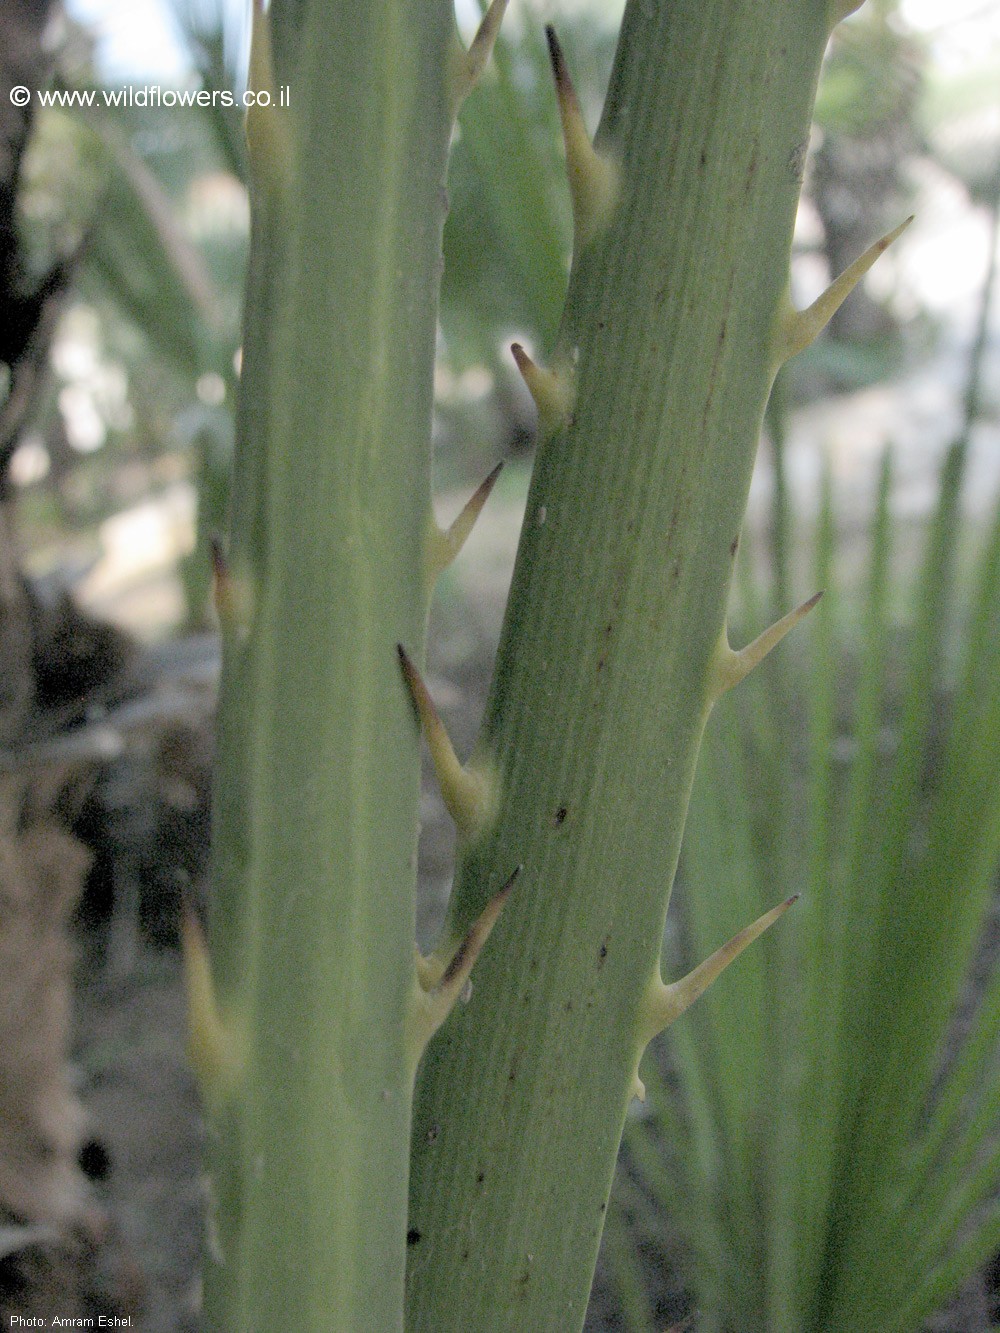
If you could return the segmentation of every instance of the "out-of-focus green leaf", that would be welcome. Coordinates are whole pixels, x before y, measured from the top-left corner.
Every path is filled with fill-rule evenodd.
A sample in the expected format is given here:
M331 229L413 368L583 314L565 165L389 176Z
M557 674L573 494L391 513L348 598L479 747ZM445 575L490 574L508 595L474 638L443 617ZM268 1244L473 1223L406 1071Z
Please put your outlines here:
M111 299L137 325L165 357L193 378L203 369L206 339L219 333L218 305L207 269L196 249L187 241L157 180L126 142L109 131L104 137L109 163L108 183L90 237L83 278L97 280Z
M890 472L886 462L878 490L861 643L860 704L852 722L842 715L840 681L848 652L833 590L833 505L822 506L816 575L829 591L812 618L810 655L792 641L782 665L784 717L761 680L718 710L709 727L689 814L679 893L692 958L699 957L736 925L796 888L806 895L769 944L773 957L743 958L671 1033L671 1077L650 1082L669 1110L665 1123L687 1127L686 1151L653 1168L656 1138L642 1122L633 1132L635 1164L688 1239L706 1328L839 1330L862 1327L913 1333L988 1256L1000 1236L1000 1052L997 1034L1000 977L988 984L963 1040L952 1029L995 881L1000 843L1000 514L978 559L977 580L964 615L955 596L964 443L947 454L924 561L910 591L914 610L900 692L886 689L891 673ZM764 771L755 760L762 707L775 729L788 728L789 745L773 747ZM775 852L774 837L794 845Z

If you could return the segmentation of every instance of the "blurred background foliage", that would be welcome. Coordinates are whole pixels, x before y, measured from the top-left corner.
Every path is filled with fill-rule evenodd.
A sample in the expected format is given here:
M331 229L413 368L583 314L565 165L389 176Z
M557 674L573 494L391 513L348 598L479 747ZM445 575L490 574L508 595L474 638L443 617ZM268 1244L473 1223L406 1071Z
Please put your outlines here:
M784 894L804 890L799 919L723 979L649 1075L651 1107L632 1118L591 1319L593 1328L655 1328L701 1304L705 1328L762 1328L807 1327L914 1328L999 1249L995 1133L1000 1104L995 1035L1000 992L987 946L997 851L1000 728L997 527L991 527L1000 469L1000 312L994 298L1000 170L1000 24L994 4L871 0L835 33L823 75L794 248L791 291L799 306L909 211L918 219L841 311L826 337L783 370L769 409L734 596L734 642L822 585L829 590L810 634L800 633L712 724L699 774L671 922L672 957L700 956ZM25 273L39 280L59 262L73 267L40 385L11 442L9 468L26 568L149 639L208 625L208 535L224 529L239 361L241 287L249 220L239 111L101 105L36 114L20 204ZM534 414L507 351L515 338L543 358L555 339L568 274L569 214L542 22L556 21L590 125L598 122L621 5L515 3L490 72L463 110L449 177L434 433L437 487L454 503L502 456L510 463L464 559L442 582L434 660L456 680L461 652L478 653L472 697L484 689L529 467ZM240 88L246 43L242 12L211 0L184 0L171 11L188 87ZM900 1266L877 1324L863 1325L840 1282L844 1218L867 1218L877 1267ZM62 14L49 29L55 84L70 90L125 86L103 72L89 29ZM879 1167L858 1131L866 1117L879 1119L898 1189L893 1206L862 1187ZM1000 1327L1000 1310L980 1275L978 1301L944 1329ZM878 1053L898 1040L907 1057L876 1071ZM458 11L466 35L475 28L479 6L469 0ZM829 970L830 940L849 961Z

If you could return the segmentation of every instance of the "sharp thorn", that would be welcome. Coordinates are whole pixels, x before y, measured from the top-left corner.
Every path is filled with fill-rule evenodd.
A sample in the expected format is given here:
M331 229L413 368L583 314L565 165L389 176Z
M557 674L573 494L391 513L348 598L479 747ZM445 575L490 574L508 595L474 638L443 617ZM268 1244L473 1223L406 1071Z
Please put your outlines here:
M458 89L459 100L464 99L479 81L493 51L508 4L508 0L492 0L464 57L463 82L465 86Z
M218 534L212 533L209 538L213 580L213 599L218 619L223 630L233 629L236 622L236 598L231 575L221 539Z
M679 981L666 985L657 977L647 994L641 1040L643 1049L653 1036L672 1024L712 983L738 955L781 917L801 895L795 894L757 919L738 933Z
M579 102L560 44L552 25L547 25L545 31L556 90L563 135L574 222L574 257L578 254L607 227L613 215L620 191L620 175L617 164L609 155L595 149L587 132Z
M913 215L873 244L828 287L817 300L801 312L788 308L783 318L776 359L778 367L793 356L804 350L815 340L854 288L868 272L881 255L913 221Z
M249 631L253 601L249 595L247 582L237 578L232 569L221 540L217 533L209 536L209 546L212 569L212 596L220 627L224 634L245 638Z
M431 583L456 559L471 532L497 481L504 465L502 459L491 471L476 490L447 530L442 531L433 523L431 531L427 557L429 579Z
M433 954L426 957L420 952L418 946L414 943L414 958L416 975L418 983L424 991L430 990L440 977L441 969L436 964L436 960Z
M425 985L418 968L416 983L411 998L408 1042L412 1067L414 1071L421 1055L430 1039L442 1024L468 987L472 970L511 894L523 867L518 865L498 892L493 895L479 916L462 938L436 983L430 989ZM431 960L423 960L425 969Z
M823 592L819 591L776 622L745 647L735 651L729 646L725 631L721 640L712 675L711 700L713 704L725 693L741 681L769 654L794 626L808 614L823 596Z
M186 895L182 904L181 925L181 939L188 1018L188 1054L205 1101L217 1101L229 1090L239 1067L237 1044L234 1035L223 1021L217 1001L206 939L195 909Z
M546 439L567 422L571 416L574 398L574 387L572 371L568 369L549 369L541 367L534 362L520 343L515 342L510 346L515 363L536 406L538 414L538 435L540 440Z
M538 401L534 390L542 372L525 350L522 344L515 342L511 344L511 352L517 368L537 405Z
M508 899L523 868L518 865L501 888L491 899L480 915L466 933L444 971L437 988L439 994L454 992L454 997L460 992Z
M549 23L544 27L551 65L559 100L573 103L576 113L580 113L579 104L563 53L553 25Z
M422 676L401 644L396 646L404 679L425 737L444 802L457 827L460 838L470 841L481 833L488 819L491 807L492 785L485 773L463 766L460 762Z

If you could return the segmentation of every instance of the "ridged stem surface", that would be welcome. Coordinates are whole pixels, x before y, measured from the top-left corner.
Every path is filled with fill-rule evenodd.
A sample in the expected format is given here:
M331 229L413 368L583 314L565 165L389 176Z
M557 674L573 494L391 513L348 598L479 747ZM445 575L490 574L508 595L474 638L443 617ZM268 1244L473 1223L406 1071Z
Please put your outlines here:
M254 172L252 241L234 491L215 817L211 944L216 986L236 1072L211 1095L206 1319L216 1333L293 1327L311 1331L401 1328L411 1088L405 1034L412 956L419 763L418 736L398 666L396 642L421 652L425 618L424 545L430 500L430 415L446 153L450 126L447 79L454 24L448 0L396 0L360 5L271 0L276 87L289 88L290 108L248 125Z
M558 351L575 365L576 399L571 421L540 446L481 746L498 776L498 807L494 826L464 853L450 923L457 935L519 863L525 869L474 975L473 993L433 1042L419 1074L413 1140L407 1328L434 1333L581 1327L640 1042L643 995L654 977L731 576L773 364L772 331L787 281L790 244L818 71L828 32L826 6L813 0L675 0L671 5L634 0L628 5L597 146L620 159L623 194L609 229L582 252L572 276Z

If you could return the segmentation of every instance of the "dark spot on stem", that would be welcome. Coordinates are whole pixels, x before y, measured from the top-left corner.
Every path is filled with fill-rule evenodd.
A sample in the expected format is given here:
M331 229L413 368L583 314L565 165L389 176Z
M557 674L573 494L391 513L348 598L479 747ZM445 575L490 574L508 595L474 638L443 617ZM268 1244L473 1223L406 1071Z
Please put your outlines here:
M553 817L553 822L556 827L561 826L567 818L568 810L564 805L558 808Z
M407 1246L413 1246L419 1243L422 1238L422 1234L418 1228L410 1228L407 1233Z
M737 534L732 541L729 549L731 558L735 558L739 545L739 534Z
M484 1181L485 1177L485 1173L482 1171L478 1171L476 1178L476 1183L481 1185Z
M111 1170L111 1159L108 1150L101 1141L95 1138L90 1138L82 1146L79 1151L77 1160L80 1168L89 1179L98 1182L106 1180Z

